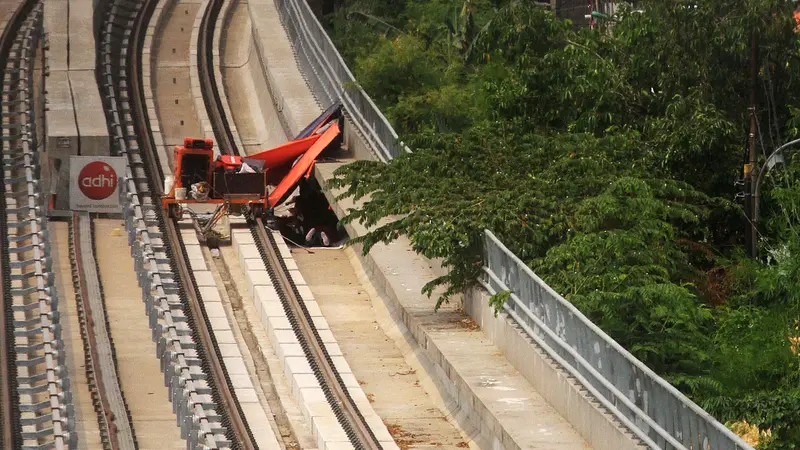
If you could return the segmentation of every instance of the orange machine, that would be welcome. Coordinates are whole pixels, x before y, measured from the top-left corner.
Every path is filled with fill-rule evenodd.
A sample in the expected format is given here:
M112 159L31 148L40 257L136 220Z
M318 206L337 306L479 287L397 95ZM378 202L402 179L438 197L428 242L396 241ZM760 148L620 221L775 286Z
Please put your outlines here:
M303 177L309 178L316 160L324 150L339 142L340 134L341 104L333 105L308 126L293 140L274 148L250 156L220 155L215 158L213 140L186 138L183 146L176 146L174 152L174 182L161 199L163 208L170 218L180 218L191 204L216 204L217 208L203 231L207 231L224 214L240 214L250 217L260 217L284 201ZM267 186L276 186L270 192Z

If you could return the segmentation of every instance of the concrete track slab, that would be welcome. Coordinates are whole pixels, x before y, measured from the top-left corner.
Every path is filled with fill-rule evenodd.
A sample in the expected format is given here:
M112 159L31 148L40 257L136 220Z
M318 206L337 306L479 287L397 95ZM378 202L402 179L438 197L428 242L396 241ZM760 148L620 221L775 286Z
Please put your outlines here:
M70 70L85 70L93 72L96 68L96 51L93 24L93 0L68 0L69 4L68 28L69 34L69 66Z
M124 391L131 414L140 449L185 449L186 443L181 437L171 405L158 359L155 355L156 348L145 312L145 306L142 302L132 258L131 259L126 235L114 230L122 227L118 220L95 220L97 256L100 268L100 278L103 285L110 328L115 344L120 376L120 385Z
M66 0L46 0L44 3L44 27L48 35L50 49L47 55L49 67L51 72L64 70L68 70L69 42L69 34L68 27L69 21L63 19L69 16L69 2Z
M107 125L94 71L95 70L69 70L69 79L80 141L80 154L89 156L96 155L109 155L109 138Z
M232 248L224 247L220 250L222 257L220 262L229 276L239 296L235 303L231 303L234 314L239 315L237 321L240 329L245 329L250 337L242 340L253 339L247 345L251 350L257 375L252 381L259 384L269 405L274 407L272 415L288 448L299 445L300 448L316 448L312 431L297 403L292 395L291 381L282 375L281 358L274 349L267 332L261 324L260 314L252 302L243 300L249 295L244 273ZM273 342L296 342L293 331L289 330L279 330L280 336ZM316 378L311 375L315 383Z
M221 268L208 249L198 245L196 231L190 226L186 226L180 231L187 248L187 253L193 262L195 277L200 273L207 274L206 279L213 281L213 285L206 286L205 292L215 292L214 299L218 298L222 301L207 302L203 298L213 334L219 346L226 346L228 355L223 356L223 364L244 414L244 418L251 430L259 448L280 448L275 432L279 427L267 415L273 416L264 391L264 386L259 383L258 390L254 384L263 376L264 365L262 360L252 358L249 330L241 327L241 317L237 315L237 305L241 302L234 289L229 289L233 283L227 271ZM232 352L230 347L236 347L237 351Z
M188 62L186 67L168 68L156 66L156 73L153 79L153 89L154 99L164 140L168 147L167 154L172 155L172 145L182 145L184 137L200 134L201 126L195 110L192 94Z
M109 155L108 131L95 76L96 51L93 27L93 8L96 2L92 0L46 0L44 7L44 27L49 34L50 50L47 57L51 75L45 80L49 110L44 113L47 124L46 158L43 162L42 178L46 192L60 194L55 197L55 209L68 209L69 173L69 155ZM58 176L58 185L51 185Z
M77 149L77 143L78 132L73 103L69 75L68 71L52 71L50 75L46 80L48 93L47 97L49 110L47 114L48 135L69 137L75 140L74 144Z
M153 54L156 71L160 66L165 67L173 66L178 67L184 67L188 69L189 65L190 50L193 46L191 40L191 33L195 18L200 9L200 2L183 0L175 3L173 7L166 11L164 19L164 25L155 36Z

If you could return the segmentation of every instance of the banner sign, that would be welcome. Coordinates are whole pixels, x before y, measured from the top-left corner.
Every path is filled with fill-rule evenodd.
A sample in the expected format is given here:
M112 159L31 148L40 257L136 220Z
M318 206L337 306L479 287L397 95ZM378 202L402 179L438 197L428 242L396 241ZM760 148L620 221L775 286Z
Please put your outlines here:
M120 212L120 195L121 181L120 177L124 176L126 157L94 156L70 156L70 209L80 211L115 213Z

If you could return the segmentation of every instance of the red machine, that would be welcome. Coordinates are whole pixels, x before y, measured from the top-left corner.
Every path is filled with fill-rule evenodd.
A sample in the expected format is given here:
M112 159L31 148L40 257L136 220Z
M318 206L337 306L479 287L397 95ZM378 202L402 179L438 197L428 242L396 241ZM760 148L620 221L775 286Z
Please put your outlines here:
M274 148L249 156L220 155L215 158L213 140L186 138L183 146L176 146L174 152L174 182L162 198L162 206L170 218L180 218L189 204L218 204L217 209L205 227L204 233L226 213L241 214L251 217L260 217L284 201L302 178L310 176L314 163L324 150L338 143L340 135L341 104L334 104L307 127L293 140ZM270 192L267 186L276 186Z

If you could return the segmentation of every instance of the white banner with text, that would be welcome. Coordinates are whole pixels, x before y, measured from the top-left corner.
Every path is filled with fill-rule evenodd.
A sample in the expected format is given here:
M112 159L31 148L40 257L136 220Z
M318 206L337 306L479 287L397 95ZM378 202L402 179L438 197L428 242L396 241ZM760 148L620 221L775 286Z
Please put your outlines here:
M96 156L70 156L70 209L78 211L116 213L120 211L120 177L124 175L126 161L124 157Z

